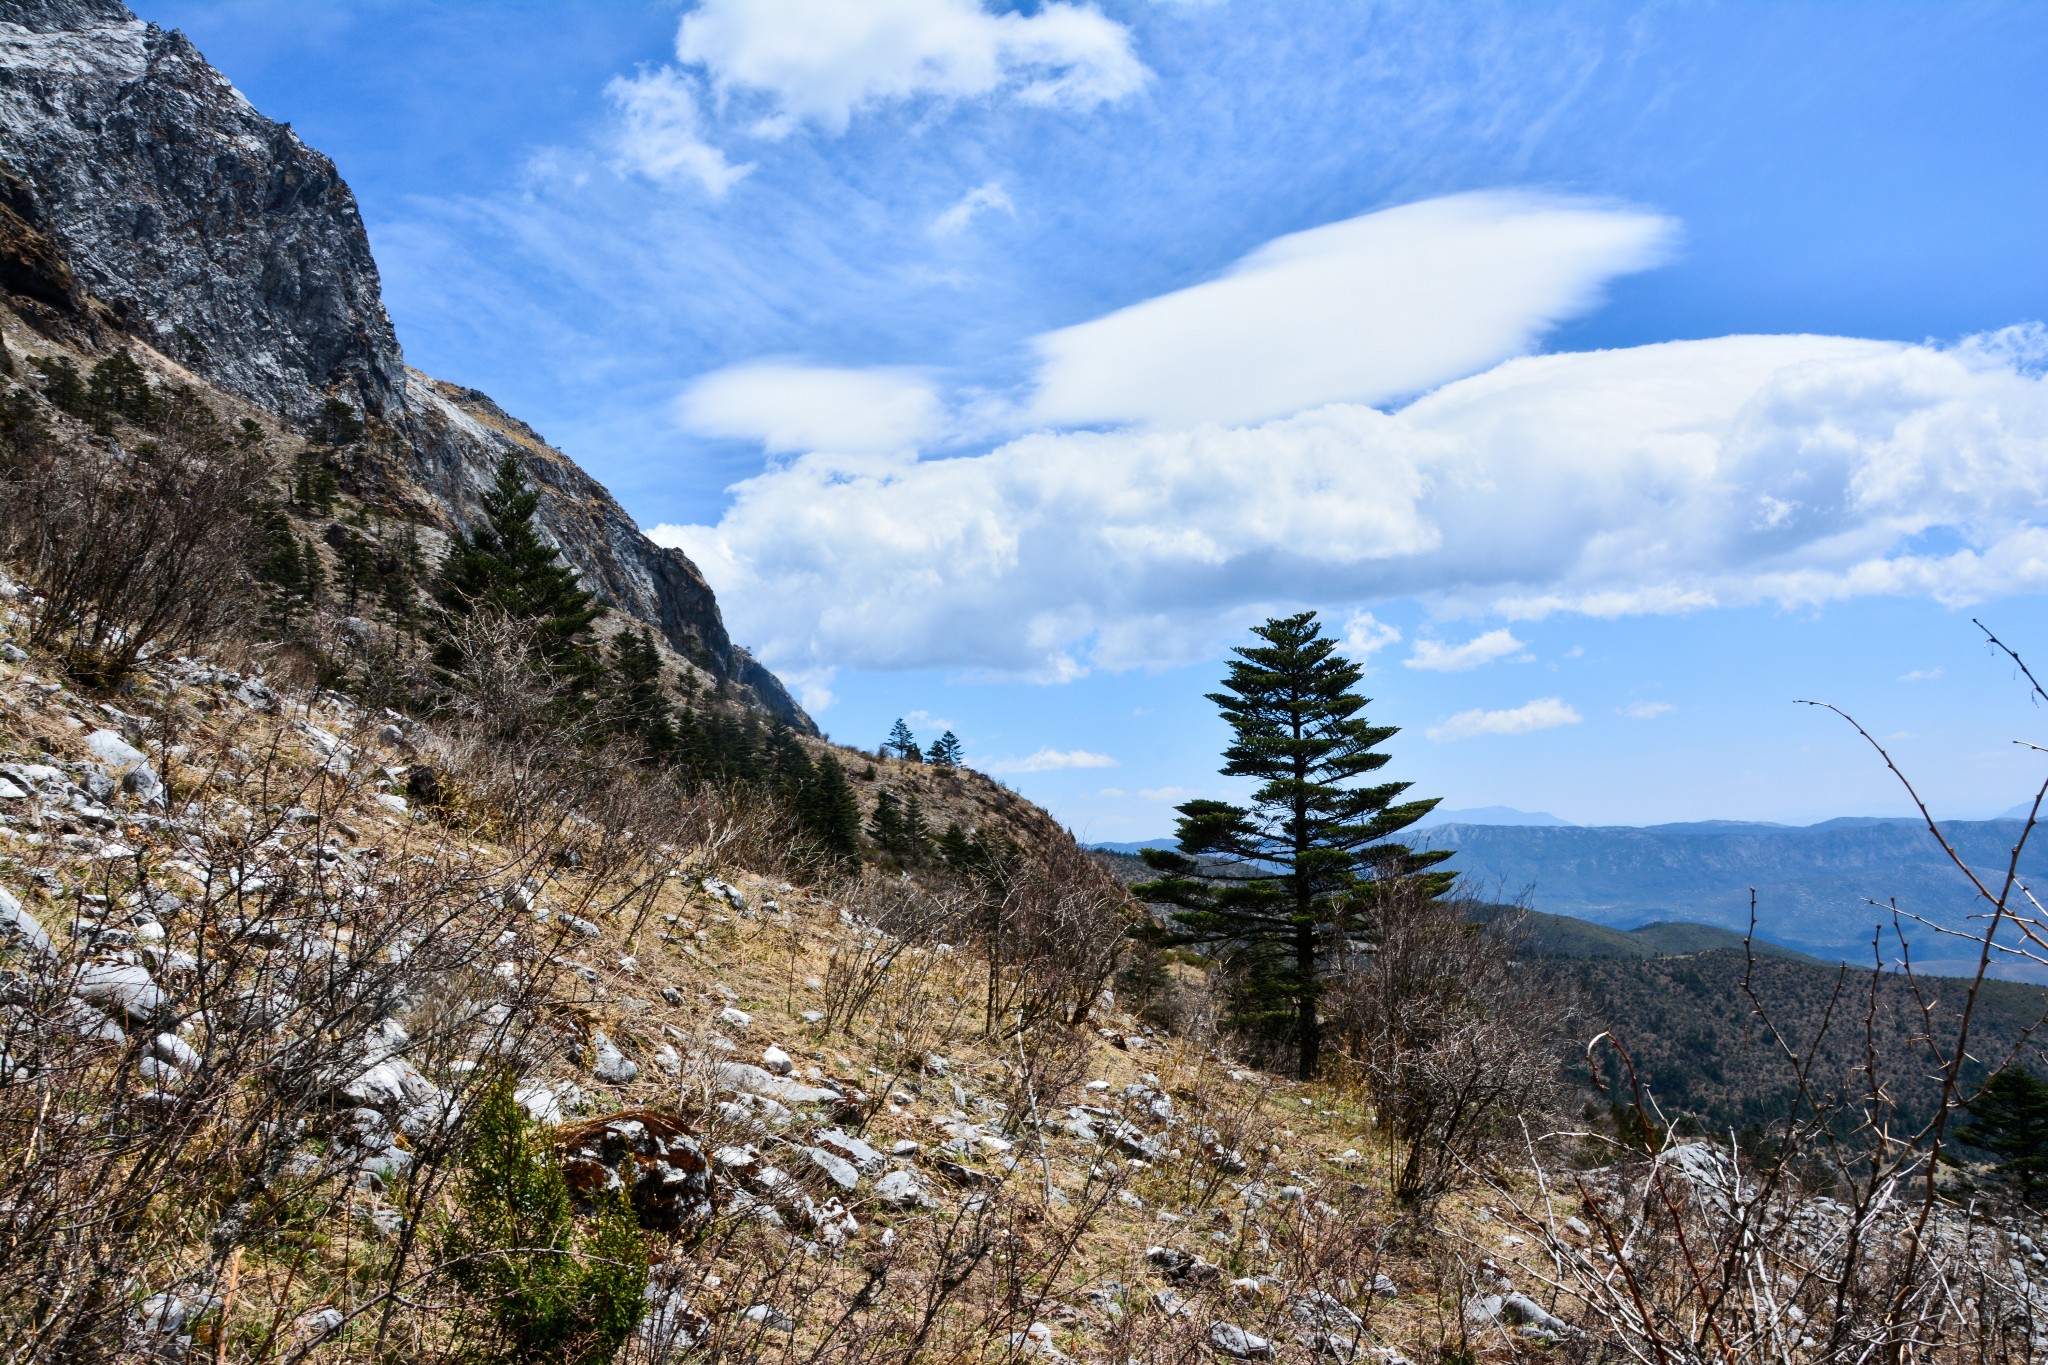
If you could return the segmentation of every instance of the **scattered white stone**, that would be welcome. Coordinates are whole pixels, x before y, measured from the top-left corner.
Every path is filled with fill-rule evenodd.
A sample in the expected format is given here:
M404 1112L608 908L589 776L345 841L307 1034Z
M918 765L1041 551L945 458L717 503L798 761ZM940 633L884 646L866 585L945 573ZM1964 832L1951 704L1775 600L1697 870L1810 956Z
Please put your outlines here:
M770 1045L763 1051L761 1064L769 1071L779 1076L790 1076L794 1070L794 1061L787 1052L775 1045ZM739 1011L727 1011L734 1014Z
M1211 1324L1208 1331L1210 1345L1220 1354L1238 1359L1271 1359L1273 1355L1272 1342L1234 1325L1218 1321Z
M631 1083L638 1075L640 1069L637 1064L626 1058L603 1031L596 1031L593 1042L595 1061L593 1070L599 1079L609 1084L624 1085Z
M728 1006L721 1009L715 1018L715 1022L722 1027L736 1031L744 1031L751 1027L752 1020L748 1013L732 1006Z
M927 1202L927 1195L913 1173L907 1170L893 1170L882 1176L874 1186L875 1197L885 1208L902 1211L924 1207Z
M0 938L10 939L37 957L49 957L54 955L54 948L47 933L38 921L11 892L0 886Z

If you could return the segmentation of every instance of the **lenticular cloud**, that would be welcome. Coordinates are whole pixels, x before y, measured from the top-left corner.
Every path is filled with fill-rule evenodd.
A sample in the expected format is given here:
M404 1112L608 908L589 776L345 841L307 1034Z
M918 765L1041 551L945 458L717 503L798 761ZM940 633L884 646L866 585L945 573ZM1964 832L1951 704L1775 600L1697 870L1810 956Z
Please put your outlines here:
M656 529L700 562L737 627L777 666L966 667L1047 677L1199 657L1255 609L1409 596L1517 617L1681 611L1765 600L1804 605L1863 594L1911 594L1953 603L2048 586L2048 333L2036 325L1946 348L1816 336L1740 337L1514 359L1391 412L1337 403L1257 425L1031 434L975 456L926 460L806 456L741 484L719 525Z

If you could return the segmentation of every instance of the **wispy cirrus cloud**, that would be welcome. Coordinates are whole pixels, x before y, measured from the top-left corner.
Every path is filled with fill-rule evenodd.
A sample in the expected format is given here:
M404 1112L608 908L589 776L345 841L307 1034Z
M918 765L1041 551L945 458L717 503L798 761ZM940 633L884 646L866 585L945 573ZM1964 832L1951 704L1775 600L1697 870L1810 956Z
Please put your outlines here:
M1022 774L1081 769L1100 769L1120 766L1117 760L1107 755L1079 749L1065 750L1043 748L1025 757L976 761L971 765L982 771L993 774Z
M1677 709L1673 703L1657 700L1638 700L1618 708L1618 713L1631 719L1646 720L1654 719L1671 713Z
M1427 729L1426 734L1430 740L1441 743L1483 736L1519 735L1580 723L1583 718L1577 709L1559 698L1551 697L1533 700L1519 707L1499 710L1475 709L1460 712Z
M976 217L986 212L997 211L1015 217L1015 205L999 181L989 181L971 190L934 218L928 229L930 235L937 238L952 238L963 232Z

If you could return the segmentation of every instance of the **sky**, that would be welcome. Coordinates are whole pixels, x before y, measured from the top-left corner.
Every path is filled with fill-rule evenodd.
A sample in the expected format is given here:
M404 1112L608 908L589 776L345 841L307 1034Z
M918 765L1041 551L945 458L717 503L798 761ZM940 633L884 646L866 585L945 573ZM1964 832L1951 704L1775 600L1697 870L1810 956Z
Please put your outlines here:
M999 3L990 0L702 0L695 4L428 0L142 0L142 17L184 30L255 103L334 158L359 198L408 362L491 394L604 480L652 536L693 556L717 590L730 630L787 679L835 739L872 747L901 715L926 739L953 728L970 758L1098 841L1164 835L1179 800L1233 792L1215 772L1224 731L1204 695L1259 620L1312 607L1366 669L1373 720L1400 727L1388 773L1452 807L1507 805L1592 824L1904 814L1905 796L1847 724L1798 700L1836 702L1866 724L1945 816L1988 817L2032 794L2048 726L1972 618L2048 663L2048 141L2048 8L2037 4Z

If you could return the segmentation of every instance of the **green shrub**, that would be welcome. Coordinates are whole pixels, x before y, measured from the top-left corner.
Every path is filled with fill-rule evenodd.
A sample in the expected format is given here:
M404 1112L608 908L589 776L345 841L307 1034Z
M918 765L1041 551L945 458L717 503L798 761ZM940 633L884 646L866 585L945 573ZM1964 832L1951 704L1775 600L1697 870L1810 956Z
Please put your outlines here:
M442 1261L467 1298L459 1316L464 1359L479 1365L535 1361L596 1365L613 1360L640 1319L647 1276L647 1253L634 1213L622 1192L579 1233L567 1184L549 1144L532 1130L516 1101L512 1080L504 1077L479 1098L456 1192L459 1211L442 1236Z

